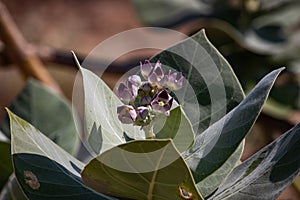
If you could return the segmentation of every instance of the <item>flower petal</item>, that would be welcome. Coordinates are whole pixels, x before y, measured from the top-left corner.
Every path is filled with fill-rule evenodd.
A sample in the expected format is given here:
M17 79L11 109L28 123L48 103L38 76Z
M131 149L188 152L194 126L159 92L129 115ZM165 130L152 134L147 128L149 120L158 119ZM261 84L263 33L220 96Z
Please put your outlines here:
M134 100L134 97L132 93L129 89L124 83L120 83L119 87L118 88L118 96L122 102L123 101L124 103L128 103L133 100Z
M164 73L162 69L160 61L158 60L156 63L155 67L154 68L153 72L155 72L158 78L161 79L164 77Z
M167 90L162 90L162 91L158 93L154 99L152 100L151 105L153 110L160 113L164 113L167 116L169 116L169 111L171 108L173 101L173 99L169 94Z
M129 124L133 123L137 116L137 114L133 107L129 105L124 105L117 107L117 110L118 118L121 122L125 124Z
M156 86L159 81L158 80L157 74L153 72L154 73L152 73L149 75L148 80L151 85Z
M145 106L150 104L152 99L151 98L150 96L143 96L142 98L141 96L140 103L139 101L140 105Z
M149 75L153 69L153 68L149 60L145 60L144 65L141 61L140 64L140 70L142 74L142 76L146 79L147 79Z

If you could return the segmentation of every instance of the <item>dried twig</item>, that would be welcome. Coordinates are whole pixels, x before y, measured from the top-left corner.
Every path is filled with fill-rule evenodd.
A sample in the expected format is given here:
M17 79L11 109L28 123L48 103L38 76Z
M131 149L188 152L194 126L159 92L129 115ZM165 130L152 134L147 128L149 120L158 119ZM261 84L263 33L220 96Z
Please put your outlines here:
M60 93L60 88L48 72L38 57L35 52L26 41L18 29L16 25L4 4L0 1L0 37L5 46L5 50L9 57L12 62L17 64L25 78L32 77L42 82L42 83Z

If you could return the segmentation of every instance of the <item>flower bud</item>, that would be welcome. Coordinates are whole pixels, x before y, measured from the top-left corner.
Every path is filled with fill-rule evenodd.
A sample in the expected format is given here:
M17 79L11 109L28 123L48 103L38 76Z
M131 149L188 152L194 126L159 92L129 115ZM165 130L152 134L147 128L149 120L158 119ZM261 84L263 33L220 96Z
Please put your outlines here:
M119 87L118 88L118 95L119 99L125 103L126 104L127 104L135 99L135 97L132 92L124 83L120 83Z
M152 86L159 88L163 88L162 81L164 81L164 73L162 69L160 61L157 61L157 62L153 70L149 75L148 77L148 81L151 85Z
M151 98L150 96L143 96L142 98L141 96L140 103L139 101L140 105L145 106L150 104L152 99Z
M138 89L142 83L141 80L140 76L136 75L131 75L133 76L129 76L127 80L127 86L131 91L133 95L133 96L137 96L138 90Z
M172 74L170 69L168 75L165 75L164 80L164 85L168 88L172 90L177 90L181 88L182 88L185 83L185 79L181 72L173 72Z
M128 105L124 105L117 107L118 120L119 119L122 123L126 124L130 124L134 122L137 117L137 114L135 110L132 106Z
M144 65L141 61L140 64L140 70L142 74L142 75L146 80L151 72L152 72L153 68L149 60L145 60Z
M147 82L143 84L140 88L143 92L144 91L145 94L149 94L152 89L151 85Z
M148 125L151 121L151 119L150 115L149 108L144 106L139 106L136 110L137 116L135 122L135 124L140 126L144 126Z

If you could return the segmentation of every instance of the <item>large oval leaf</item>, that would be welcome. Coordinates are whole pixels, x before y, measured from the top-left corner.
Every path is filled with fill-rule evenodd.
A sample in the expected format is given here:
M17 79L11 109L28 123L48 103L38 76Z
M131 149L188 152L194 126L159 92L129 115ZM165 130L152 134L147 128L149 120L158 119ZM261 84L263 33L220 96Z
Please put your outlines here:
M191 169L199 190L203 196L206 196L213 192L224 180L238 162L242 152L241 143L242 141L253 125L257 118L276 78L283 69L283 67L270 73L262 79L244 100L234 109L217 122L211 126L204 132L196 137L194 146L184 154L185 160Z
M85 184L97 191L122 198L137 199L170 199L174 200L179 199L203 199L198 192L188 167L174 146L172 140L135 140L110 149L94 159L86 166L82 172L82 178Z
M203 30L193 36L165 50L152 58L151 61L155 62L159 60L165 65L183 73L188 82L182 89L175 93L180 103L191 122L196 135L202 133L210 125L214 123L224 116L229 111L238 105L238 103L242 101L244 97L243 91L236 77L228 63L217 50L208 40Z
M32 124L39 129L51 139L64 149L70 153L75 154L79 147L79 137L77 133L75 125L71 107L65 98L59 96L41 84L37 81L33 80L29 80L21 92L14 101L10 107L11 110L18 115ZM7 115L5 119L1 124L0 127L7 136L10 137L9 119Z
M300 123L292 129L259 151L234 169L223 184L220 187L211 199L217 200L230 199L234 200L239 199L257 200L262 199L275 199L285 187L289 185L298 174L300 171L300 157L298 156L300 151ZM263 191L263 194L260 192Z
M166 119L164 120L158 120L157 119L158 123L162 123L164 124L158 127L162 127L162 128L156 132L156 138L159 139L166 139L170 138L173 139L174 144L178 150L179 152L183 152L186 150L193 144L194 140L194 132L191 124L181 107L182 106L178 106L176 107L170 111L170 116L166 117ZM154 125L154 132L156 127Z
M93 138L99 139L98 147L96 144L90 144L91 148L97 153L101 153L117 145L125 142L123 135L124 131L128 135L133 138L139 139L143 138L144 133L136 126L126 124L122 124L118 119L117 114L117 107L123 104L110 88L106 85L104 81L100 79L97 75L90 71L86 69L81 67L74 53L73 54L77 65L79 68L83 78L84 93L85 107L85 122L86 134L89 138L91 133ZM97 136L94 134L101 134L101 136Z
M97 193L85 186L82 182L80 176L80 172L84 165L61 148L27 122L10 112L9 111L11 130L11 139L13 163L15 168L15 174L22 189L29 199L71 199L115 199L105 195Z

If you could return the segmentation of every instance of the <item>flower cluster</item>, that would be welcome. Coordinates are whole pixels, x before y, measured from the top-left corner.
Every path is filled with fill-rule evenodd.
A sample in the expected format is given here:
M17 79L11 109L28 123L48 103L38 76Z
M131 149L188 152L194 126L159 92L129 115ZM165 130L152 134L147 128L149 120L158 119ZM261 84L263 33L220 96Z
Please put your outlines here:
M126 105L119 106L117 109L118 117L121 122L125 124L132 124L144 127L145 126L149 125L156 115L163 114L169 116L173 101L173 97L170 96L170 91L178 90L183 86L185 82L185 78L183 77L181 72L173 72L170 70L166 74L162 69L160 61L157 61L154 67L151 64L147 59L144 63L140 63L140 69L142 77L146 80L142 81L140 76L136 75L133 75L128 78L125 83L120 83L117 91L119 99Z

